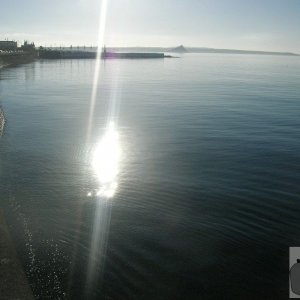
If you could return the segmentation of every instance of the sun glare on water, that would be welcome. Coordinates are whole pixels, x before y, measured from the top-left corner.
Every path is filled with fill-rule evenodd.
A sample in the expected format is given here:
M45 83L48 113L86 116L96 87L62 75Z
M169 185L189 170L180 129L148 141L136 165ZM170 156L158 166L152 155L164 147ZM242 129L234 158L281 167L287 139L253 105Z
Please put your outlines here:
M96 194L98 196L109 198L113 197L116 191L117 187L117 177L119 169L119 164L121 156L121 151L118 134L113 123L110 123L108 127L99 143L96 146L93 154L92 161L92 166L99 181L100 187Z

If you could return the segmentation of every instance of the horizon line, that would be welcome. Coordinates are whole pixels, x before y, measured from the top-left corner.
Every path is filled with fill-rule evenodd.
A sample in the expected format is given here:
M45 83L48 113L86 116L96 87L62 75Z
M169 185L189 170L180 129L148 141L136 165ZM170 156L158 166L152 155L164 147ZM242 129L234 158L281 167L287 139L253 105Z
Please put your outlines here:
M266 50L253 50L245 49L225 48L219 48L200 46L185 46L182 44L175 46L141 46L137 45L133 46L107 46L105 43L103 46L107 48L156 48L171 49L169 50L175 49L182 46L186 49L197 49L218 50L225 50L234 51L249 52L253 52L274 53L282 53L291 54L295 55L300 56L300 54L296 52L292 52L284 50L280 51ZM90 46L82 45L77 45L75 46L71 44L70 46L62 46L64 45L56 46L43 46L46 48L81 48L85 47L86 48L96 48L99 46L93 45L88 45Z

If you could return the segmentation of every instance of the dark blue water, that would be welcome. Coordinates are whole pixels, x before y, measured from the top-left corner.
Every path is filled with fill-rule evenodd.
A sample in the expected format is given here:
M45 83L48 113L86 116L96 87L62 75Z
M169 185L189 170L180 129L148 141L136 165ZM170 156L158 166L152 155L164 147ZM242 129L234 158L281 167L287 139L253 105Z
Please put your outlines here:
M8 120L4 136L0 140L1 207L5 211L16 246L37 299L286 299L288 294L288 247L300 245L300 117L300 59L296 57L202 54L167 60L112 60L101 63L95 106L91 104L95 60L41 61L0 71L0 99ZM118 138L108 146L98 169L94 166L95 151L107 135L109 124L114 124L114 132ZM99 168L109 180L102 180ZM110 191L103 192L108 184Z

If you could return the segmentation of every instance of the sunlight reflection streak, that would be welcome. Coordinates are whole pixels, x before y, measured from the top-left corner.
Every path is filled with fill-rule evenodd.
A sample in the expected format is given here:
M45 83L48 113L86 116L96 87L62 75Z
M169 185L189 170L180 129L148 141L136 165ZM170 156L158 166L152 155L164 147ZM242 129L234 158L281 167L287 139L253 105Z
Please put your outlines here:
M116 181L119 169L119 164L121 156L121 150L119 142L119 137L114 125L111 121L103 137L98 144L95 149L93 155L92 162L92 166L95 172L100 184L100 188L98 192L97 191L97 196L103 196L106 198L111 198L114 194L118 185Z
M103 234L108 230L107 226L101 226L101 222L103 222L103 217L104 211L101 212L100 203L97 203L96 214L94 218L94 223L92 237L88 267L86 282L86 288L85 292L87 297L88 298L94 283L97 277L95 271L96 271L95 258L100 255L100 257L104 257L104 250L105 238ZM90 101L90 105L88 122L86 142L86 145L88 145L90 140L94 111L98 89L98 84L100 71L101 61L100 63L101 56L101 52L104 42L104 37L106 21L107 11L107 0L102 0L100 9L100 15L98 33L97 52L95 68L93 82L92 92ZM100 264L100 270L102 267Z
M104 44L104 37L106 21L107 11L107 0L102 0L102 1L99 24L98 34L97 49L96 61L94 74L92 91L90 103L90 106L88 122L87 137L87 141L89 141L91 132L91 129L93 121L94 110L98 89L98 85L100 70L101 54L102 48Z

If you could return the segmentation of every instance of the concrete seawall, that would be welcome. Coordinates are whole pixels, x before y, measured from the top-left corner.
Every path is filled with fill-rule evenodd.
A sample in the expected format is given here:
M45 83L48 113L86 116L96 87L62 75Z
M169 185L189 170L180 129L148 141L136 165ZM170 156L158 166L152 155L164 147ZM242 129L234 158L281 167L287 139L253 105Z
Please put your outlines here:
M15 52L11 53L1 53L0 56L0 69L3 67L11 65L17 65L19 64L32 62L36 57L36 53L34 52Z
M17 256L17 254L7 228L2 212L0 210L0 300L12 300L10 299L19 300L33 300L34 298L27 279Z
M81 51L68 51L44 49L38 51L38 57L41 59L95 59L97 56L97 52ZM160 59L172 57L163 53L158 53L130 52L119 53L117 52L102 52L101 57L103 59Z

